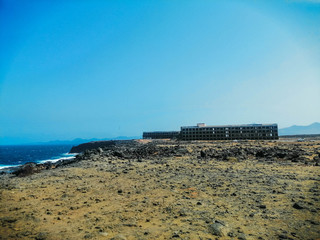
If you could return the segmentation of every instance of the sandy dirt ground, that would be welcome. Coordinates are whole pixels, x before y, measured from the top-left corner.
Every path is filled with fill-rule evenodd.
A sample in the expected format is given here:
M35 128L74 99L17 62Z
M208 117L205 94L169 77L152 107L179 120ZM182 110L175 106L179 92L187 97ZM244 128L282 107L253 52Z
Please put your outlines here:
M107 149L102 149L88 153L78 162L59 168L43 171L22 178L7 174L0 176L0 239L129 239L302 239L320 239L320 168L315 162L320 152L320 141L306 142L252 142L190 143L154 143L158 149L174 149L171 154L162 155L155 150L150 155L137 158L116 155ZM285 152L299 150L298 159L291 160L281 155L274 156L269 152L275 150ZM238 157L237 152L221 157L219 151L229 152L228 149L252 149ZM267 154L258 151L263 148Z

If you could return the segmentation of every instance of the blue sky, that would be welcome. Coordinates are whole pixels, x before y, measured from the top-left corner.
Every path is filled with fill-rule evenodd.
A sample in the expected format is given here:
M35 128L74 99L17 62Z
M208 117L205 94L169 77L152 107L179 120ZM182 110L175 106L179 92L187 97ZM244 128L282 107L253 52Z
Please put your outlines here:
M307 125L320 120L320 1L207 1L203 0L123 1L49 1L29 1L1 0L0 5L0 143L5 144L56 140L70 140L76 138L100 138L122 136L140 136L143 131L164 130L178 130L180 126L205 122L210 125L221 124L278 123L280 128L295 125Z

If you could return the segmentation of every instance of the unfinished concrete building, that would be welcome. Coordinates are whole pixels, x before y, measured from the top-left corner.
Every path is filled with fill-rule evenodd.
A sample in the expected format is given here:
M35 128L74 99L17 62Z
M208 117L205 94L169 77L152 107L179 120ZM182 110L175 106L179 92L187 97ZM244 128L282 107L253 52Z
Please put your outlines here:
M143 139L172 139L177 138L180 132L178 131L156 131L154 132L143 132Z
M244 139L251 140L267 140L278 139L278 128L277 124L258 124L236 125L209 126L203 123L201 123L196 126L186 126L182 127L180 132L179 139L184 140L240 140Z

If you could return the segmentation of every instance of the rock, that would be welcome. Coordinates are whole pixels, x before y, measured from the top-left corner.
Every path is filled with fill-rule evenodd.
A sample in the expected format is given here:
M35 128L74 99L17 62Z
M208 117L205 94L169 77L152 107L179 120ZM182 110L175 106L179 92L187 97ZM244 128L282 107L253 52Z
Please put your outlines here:
M179 216L183 217L187 216L187 214L188 210L183 208L184 209L180 209L178 213L179 213Z
M293 209L294 208L299 210L304 208L301 203L294 203L293 205Z
M238 240L246 240L246 237L244 233L240 233L238 236Z
M289 237L285 234L280 234L279 233L278 238L281 239L293 240L293 239Z
M177 233L174 233L172 236L172 238L179 238L181 236Z
M109 240L127 240L127 239L124 235L120 234L119 234L114 237Z
M22 166L17 170L12 173L16 175L16 176L23 177L28 176L40 171L40 170L37 164L33 162L29 162L27 163Z
M227 224L224 223L220 221L214 221L216 222L210 225L209 226L209 232L214 235L222 237L227 236L230 231L230 230L227 225Z
M93 235L89 233L85 235L84 238L85 239L92 239L93 237Z
M100 235L107 237L108 235L108 233L106 232L99 232Z
M200 154L201 158L206 158L207 154L203 151L201 150Z
M35 240L43 240L47 239L47 233L41 232L35 237Z
M134 221L131 222L125 223L124 222L123 226L132 227L137 227L137 223Z

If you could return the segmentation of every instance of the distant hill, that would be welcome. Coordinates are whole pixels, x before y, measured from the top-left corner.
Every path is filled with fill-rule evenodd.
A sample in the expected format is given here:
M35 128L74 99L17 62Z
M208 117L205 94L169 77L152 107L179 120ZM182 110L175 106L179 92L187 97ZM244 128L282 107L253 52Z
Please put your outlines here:
M77 138L73 140L57 140L45 142L33 142L29 141L27 142L22 139L8 138L1 138L0 136L0 145L71 145L73 146L78 145L84 143L95 141L99 141L116 140L124 140L139 139L142 137L140 136L135 136L131 137L123 136L117 136L119 137L109 138L105 138L101 139L95 138L87 139Z
M73 140L67 141L63 141L59 140L46 142L37 143L35 144L46 145L79 145L79 144L91 142L95 141L99 141L116 140L129 140L134 139L138 139L142 138L138 136L133 137L121 136L117 136L119 137L111 138L105 138L101 139L95 138L87 139L77 138Z
M320 134L320 124L319 122L315 122L310 125L306 126L300 126L294 125L290 127L279 129L279 134L280 136L287 135L292 135L309 134Z

